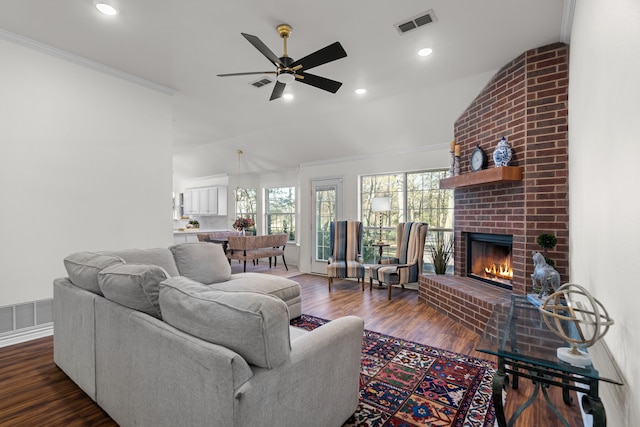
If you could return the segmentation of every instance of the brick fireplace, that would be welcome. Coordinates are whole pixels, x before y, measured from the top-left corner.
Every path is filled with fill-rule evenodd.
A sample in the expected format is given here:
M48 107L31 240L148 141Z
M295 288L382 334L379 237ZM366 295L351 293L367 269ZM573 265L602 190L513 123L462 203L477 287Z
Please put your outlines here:
M423 276L420 280L420 299L478 332L482 331L494 304L503 302L512 293L523 295L531 291L532 253L541 250L535 240L540 233L553 233L558 239L558 245L547 255L554 260L563 282L567 281L568 265L568 94L568 45L557 43L525 52L504 66L491 80L454 124L455 142L461 145L461 175L470 174L469 155L478 144L488 157L488 169L494 168L492 154L501 137L506 137L514 153L510 165L521 168L522 180L466 184L455 189L455 217L454 221L455 253L454 276ZM467 276L467 239L469 232L512 236L511 262L513 270L512 291L493 286Z

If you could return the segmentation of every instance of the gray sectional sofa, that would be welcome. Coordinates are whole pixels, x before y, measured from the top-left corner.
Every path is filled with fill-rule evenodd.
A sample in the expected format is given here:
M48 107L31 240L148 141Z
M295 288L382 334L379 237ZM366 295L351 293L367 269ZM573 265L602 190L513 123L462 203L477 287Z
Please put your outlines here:
M232 274L225 255L220 246L210 243L187 243L166 248L73 253L64 260L69 277L54 279L54 362L121 426L339 426L357 410L359 375L363 320L353 316L339 318L310 332L290 326L290 320L301 315L300 287L296 282L281 277L254 273Z

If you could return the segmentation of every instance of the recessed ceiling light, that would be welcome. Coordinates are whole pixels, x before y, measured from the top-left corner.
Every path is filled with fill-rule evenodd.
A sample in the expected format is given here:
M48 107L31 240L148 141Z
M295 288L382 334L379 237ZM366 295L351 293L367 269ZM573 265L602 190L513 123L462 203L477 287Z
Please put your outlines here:
M429 56L433 52L431 48L423 48L418 51L418 55L423 56Z
M292 100L294 98L293 94L289 93L287 93L283 95L283 98L287 100Z
M365 94L367 90L363 88L360 88L355 90L355 93L360 95Z
M118 13L117 9L113 6L106 3L97 3L95 6L100 12L106 15L112 16L117 14Z

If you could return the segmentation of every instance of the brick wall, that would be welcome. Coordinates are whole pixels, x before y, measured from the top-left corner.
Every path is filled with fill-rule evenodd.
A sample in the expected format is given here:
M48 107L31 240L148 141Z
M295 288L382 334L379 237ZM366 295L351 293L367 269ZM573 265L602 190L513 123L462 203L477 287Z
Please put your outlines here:
M494 168L492 154L501 137L505 136L514 152L510 165L523 167L523 181L466 187L455 190L455 275L466 276L466 233L477 232L513 235L512 265L514 270L513 293L524 294L531 291L531 275L533 271L532 252L541 250L535 240L540 233L553 233L558 239L558 245L547 255L554 260L564 284L568 278L568 104L568 45L557 43L525 52L503 67L493 78L455 123L455 139L461 146L461 174L470 173L469 156L477 144L483 149L488 159L488 168Z

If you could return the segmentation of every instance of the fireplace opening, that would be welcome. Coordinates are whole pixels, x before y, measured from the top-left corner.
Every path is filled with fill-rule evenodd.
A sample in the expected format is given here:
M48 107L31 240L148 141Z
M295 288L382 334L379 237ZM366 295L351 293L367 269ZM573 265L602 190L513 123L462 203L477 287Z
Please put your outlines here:
M488 234L482 233L467 233L467 276L473 278L507 289L512 289L513 272L511 255L512 251L513 236L509 235Z

